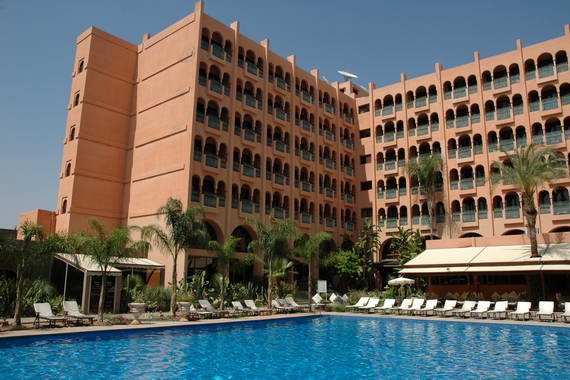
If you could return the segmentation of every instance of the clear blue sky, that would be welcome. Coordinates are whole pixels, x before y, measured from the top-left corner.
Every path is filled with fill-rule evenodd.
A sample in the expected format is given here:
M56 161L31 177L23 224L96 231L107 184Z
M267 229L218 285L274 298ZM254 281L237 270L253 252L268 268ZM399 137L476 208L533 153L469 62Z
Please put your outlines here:
M285 56L296 53L300 65L306 69L317 68L330 80L340 79L335 70L346 70L360 75L358 83L366 84L370 81L383 85L398 81L401 71L412 77L433 71L435 61L450 67L471 61L476 50L484 57L514 49L516 39L521 38L526 45L561 35L564 23L570 23L570 0L535 1L482 1L382 1L378 0L358 1L312 1L206 0L206 12L227 24L239 19L242 33L255 40L270 39L272 51ZM58 180L76 36L92 25L132 42L139 43L144 33L154 34L193 11L194 1L190 0L100 0L96 1L66 0L0 0L0 162L2 173L0 184L0 227L11 228L15 226L19 212L38 208L55 209Z

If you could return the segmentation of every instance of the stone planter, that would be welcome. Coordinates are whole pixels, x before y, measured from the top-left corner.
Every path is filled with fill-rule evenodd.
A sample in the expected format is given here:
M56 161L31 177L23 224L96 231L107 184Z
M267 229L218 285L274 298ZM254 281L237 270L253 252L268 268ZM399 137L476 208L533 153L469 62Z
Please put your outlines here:
M130 313L132 314L134 319L131 323L132 325L136 325L141 323L139 319L142 314L145 313L146 308L146 304L144 303L129 303L128 305L130 309Z
M192 302L177 302L178 310L181 316L180 321L183 322L188 322L189 320L189 315L191 314Z

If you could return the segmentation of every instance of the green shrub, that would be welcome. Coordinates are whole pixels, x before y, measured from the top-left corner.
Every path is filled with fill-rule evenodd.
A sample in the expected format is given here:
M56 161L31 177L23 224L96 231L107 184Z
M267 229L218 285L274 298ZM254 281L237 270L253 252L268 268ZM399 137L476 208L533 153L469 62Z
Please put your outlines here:
M145 286L140 293L136 298L136 300L146 303L146 309L148 312L163 311L170 311L171 288L153 287Z
M56 289L48 282L44 280L34 280L32 281L26 280L23 287L24 291L22 303L22 316L31 317L35 315L33 307L33 303L49 302L55 315L62 312L62 305L63 297L57 293ZM15 279L11 278L0 277L0 316L5 317L9 317L13 316L15 306L16 288Z
M331 311L336 312L345 312L346 310L346 309L345 305L333 304L331 310Z

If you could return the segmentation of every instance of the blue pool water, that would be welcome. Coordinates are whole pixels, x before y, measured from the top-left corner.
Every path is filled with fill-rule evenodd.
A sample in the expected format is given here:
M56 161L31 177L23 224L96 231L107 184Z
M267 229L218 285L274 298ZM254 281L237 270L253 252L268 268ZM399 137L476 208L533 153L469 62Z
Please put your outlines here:
M47 337L0 339L0 377L4 379L37 378L85 378L101 379L130 378L257 379L266 378L297 379L396 378L407 379L412 377L431 378L570 378L570 329L552 327L383 319L334 316L318 316L289 320L236 323L223 326L191 326L132 331L60 335Z

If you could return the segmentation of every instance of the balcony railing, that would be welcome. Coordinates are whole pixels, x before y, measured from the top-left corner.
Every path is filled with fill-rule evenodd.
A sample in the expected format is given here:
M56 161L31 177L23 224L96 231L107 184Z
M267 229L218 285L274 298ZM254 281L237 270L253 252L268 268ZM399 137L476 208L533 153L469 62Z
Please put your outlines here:
M387 132L384 136L384 142L391 142L395 140L395 133L393 132Z
M382 110L382 115L389 115L393 114L394 110L394 107L390 105L389 106L385 106Z
M345 146L347 148L352 150L354 146L354 142L350 139L343 139L343 143Z
M385 169L386 171L395 170L396 168L396 161L388 161L386 162L385 163Z
M329 113L334 115L335 113L335 108L331 104L325 103L324 104L324 110Z
M431 223L431 219L429 215L422 215L421 218L421 224L427 226L429 226Z
M553 203L553 207L554 215L570 214L570 201L554 201Z
M505 217L508 219L513 219L520 218L520 206L508 206L506 207L505 208Z
M210 207L217 207L217 196L213 193L204 193L204 205Z
M545 111L555 109L559 107L557 97L549 97L547 98L543 98L542 101L542 105L543 111Z
M310 213L302 212L301 213L301 222L305 224L309 224L312 223L312 216Z
M324 217L324 222L325 226L329 228L333 228L336 227L336 221L335 219L330 217L326 217L325 219Z
M378 189L377 192L377 198L379 199L383 199L385 194L385 191L381 189Z
M417 129L417 135L419 136L423 136L428 134L429 132L429 125L419 125Z
M463 222L473 222L476 220L475 215L475 210L464 210L463 213Z
M477 215L478 219L488 219L488 214L487 209L480 209L477 211Z
M335 141L335 136L331 131L325 130L324 130L324 135L326 139L331 141Z
M494 88L497 89L504 88L508 86L508 78L507 76L503 76L503 77L496 78L493 80Z
M503 216L503 211L502 207L497 207L493 209L493 217L496 218L502 218Z
M501 142L499 143L501 152L502 151L510 151L514 150L515 146L515 143L513 139L504 139L499 141Z
M208 121L207 123L208 127L218 130L220 129L220 126L221 122L219 118L215 116L210 115L207 116Z
M474 187L474 183L472 178L462 178L460 182L460 189L463 190L473 189Z
M218 160L219 160L218 156L217 156L213 154L206 154L205 157L205 163L206 165L211 167L216 168L218 167Z
M312 184L310 182L306 181L301 181L301 189L306 192L312 192Z
M290 85L283 79L279 77L276 77L276 81L277 87L282 89L286 91L290 91Z
M553 132L547 132L546 135L546 143L550 145L553 144L562 143L563 141L562 131L555 131Z
M284 152L288 152L290 151L289 146L282 141L280 140L275 140L275 147L277 151Z
M485 182L485 177L478 176L480 177L476 177L476 186L481 187L479 186L484 186Z
M467 91L466 87L457 87L459 88L455 88L454 91L453 95L454 99L465 97L467 95Z
M353 204L354 202L354 198L355 198L353 194L347 193L345 193L344 196L347 203L349 203Z
M221 94L223 93L223 88L222 83L216 80L210 80L210 89L215 92Z
M254 63L250 62L247 62L247 71L252 74L255 75L257 75L258 68L257 67Z
M542 66L538 68L538 74L539 78L543 78L548 77L554 75L554 65L550 64L548 65Z
M427 97L423 96L424 97L418 97L415 102L415 107L423 107L427 105Z
M353 176L354 174L354 168L350 166L346 166L344 167L345 169L345 173L350 176Z
M470 146L461 146L463 147L459 147L459 157L460 159L467 158L472 156L472 151Z
M396 217L388 217L387 220L387 228L397 228L398 226L398 218Z
M397 197L397 189L395 188L390 188L386 190L386 199L393 199Z
M542 214L550 214L551 212L551 207L550 203L543 203L539 205L539 213Z
M243 164L243 174L249 177L254 177L255 167L247 164Z
M461 213L459 212L453 212L452 215L452 221L455 222L460 222L461 220Z

